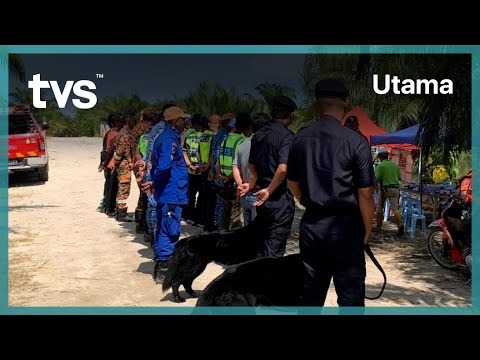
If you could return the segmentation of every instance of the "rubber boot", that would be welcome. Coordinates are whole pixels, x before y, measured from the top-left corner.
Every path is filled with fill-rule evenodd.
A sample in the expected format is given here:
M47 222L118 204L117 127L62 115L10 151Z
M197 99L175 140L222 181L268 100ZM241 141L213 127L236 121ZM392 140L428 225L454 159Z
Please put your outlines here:
M135 211L136 232L138 234L143 234L146 232L146 228L143 225L142 221L143 213L143 209L138 207L137 207Z
M402 236L404 233L404 228L402 214L397 209L394 214L395 218L398 228L397 236Z
M127 212L127 208L117 208L116 219L117 221L121 222L128 221L126 220Z
M159 261L158 264L158 271L156 275L155 280L156 284L163 284L163 282L166 276L166 274L168 270L168 265L169 261Z
M377 224L376 228L379 230L381 230L383 221L383 216L384 218L383 212L377 212L376 215L376 226Z

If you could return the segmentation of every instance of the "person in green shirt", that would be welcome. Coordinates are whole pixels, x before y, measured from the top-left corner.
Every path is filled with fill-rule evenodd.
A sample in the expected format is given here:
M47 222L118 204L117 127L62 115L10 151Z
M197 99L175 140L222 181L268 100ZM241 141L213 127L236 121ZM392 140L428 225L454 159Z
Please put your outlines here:
M391 209L393 209L398 229L397 235L400 236L404 234L404 228L402 215L398 208L399 190L401 176L399 164L389 159L389 152L384 148L379 148L377 157L380 162L375 168L375 175L380 192L379 198L377 202L376 219L377 225L377 229L381 229L383 218L383 210L386 199L389 199Z

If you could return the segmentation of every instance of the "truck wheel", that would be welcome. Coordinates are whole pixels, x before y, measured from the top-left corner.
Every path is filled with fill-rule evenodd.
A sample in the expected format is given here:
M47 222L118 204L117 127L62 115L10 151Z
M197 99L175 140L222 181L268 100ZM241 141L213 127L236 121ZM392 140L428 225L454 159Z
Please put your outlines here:
M38 170L38 180L41 181L48 181L49 179L49 164L47 163L46 165Z

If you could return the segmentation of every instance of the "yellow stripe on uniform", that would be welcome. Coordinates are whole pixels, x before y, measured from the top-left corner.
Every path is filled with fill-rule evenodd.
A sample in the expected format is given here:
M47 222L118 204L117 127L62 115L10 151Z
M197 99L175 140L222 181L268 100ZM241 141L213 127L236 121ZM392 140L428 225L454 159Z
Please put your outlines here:
M38 156L38 154L34 151L30 151L27 153L31 156Z
M21 153L17 152L16 155L17 158L22 158L26 156Z

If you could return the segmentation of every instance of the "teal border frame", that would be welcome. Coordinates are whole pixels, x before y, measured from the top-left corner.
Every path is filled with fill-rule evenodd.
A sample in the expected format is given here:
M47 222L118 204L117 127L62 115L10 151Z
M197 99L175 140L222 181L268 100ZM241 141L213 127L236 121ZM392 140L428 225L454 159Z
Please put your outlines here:
M252 308L238 307L233 308L219 307L202 308L186 307L8 307L8 176L7 165L8 143L7 126L8 118L6 109L2 105L3 101L8 102L8 54L162 54L296 54L319 53L353 54L366 52L375 53L405 53L472 54L472 150L473 184L474 199L480 199L480 160L479 156L480 144L480 83L480 45L404 45L400 46L382 45L344 45L340 46L324 45L202 45L22 45L0 45L0 314L21 315L45 314L54 315L187 315L191 314L236 315L252 315ZM480 289L479 279L480 253L479 244L474 242L472 246L473 271L472 278L472 307L419 307L413 306L393 307L339 308L335 307L263 308L254 308L256 315L335 315L339 314L354 315L362 314L367 315L467 315L480 314L480 305L479 301ZM480 233L480 222L473 221L472 238L478 240ZM474 200L472 214L474 220L479 219L479 203Z

